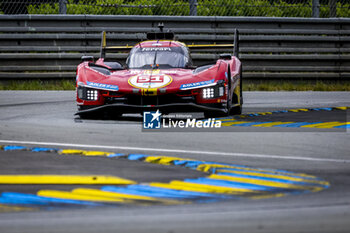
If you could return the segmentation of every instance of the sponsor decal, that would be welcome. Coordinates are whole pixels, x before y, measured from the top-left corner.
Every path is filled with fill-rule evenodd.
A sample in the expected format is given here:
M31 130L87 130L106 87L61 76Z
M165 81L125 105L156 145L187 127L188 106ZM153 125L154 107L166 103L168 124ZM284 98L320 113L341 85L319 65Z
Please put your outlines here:
M172 120L171 115L162 115L159 110L155 111L143 112L143 128L146 129L161 129L159 128L168 129L173 129L180 128L178 129L188 128L221 128L221 126L222 122L218 120L215 120L215 118L211 118L204 120L197 120L186 115L177 114L175 117L180 117L180 119L173 119Z
M141 52L142 50L142 52L155 51L171 51L171 48L167 47L145 47L147 48L142 48Z
M204 81L197 82L193 83L184 84L180 86L180 90L192 89L195 88L208 86L215 85L214 81L215 81L213 78L212 80Z
M87 81L87 86L97 88L110 90L117 91L119 90L119 87L116 85L104 84L100 83L96 83Z
M142 73L142 71L136 70L130 70L129 73L132 74L138 74Z
M179 73L175 70L166 70L162 72L165 74L175 74Z
M172 81L172 77L168 75L162 74L151 74L153 75L145 74L142 74L131 77L128 81L128 83L132 86L138 88L160 88L169 85Z
M157 69L153 70L145 70L141 73L143 74L148 75L160 74L161 73L160 69Z

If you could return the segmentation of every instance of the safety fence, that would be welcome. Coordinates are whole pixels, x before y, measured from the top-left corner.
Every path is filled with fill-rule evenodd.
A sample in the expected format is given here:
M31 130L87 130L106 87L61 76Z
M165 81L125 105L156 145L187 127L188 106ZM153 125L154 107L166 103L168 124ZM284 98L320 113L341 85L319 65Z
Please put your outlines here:
M0 14L73 14L106 15L161 15L184 16L253 16L276 17L313 17L317 18L340 17L350 17L350 0L3 0L0 4Z
M315 19L293 18L265 18L219 17L137 16L64 16L2 15L0 19L0 79L74 79L76 67L79 63L82 55L92 55L98 59L100 49L101 31L107 31L107 45L133 45L142 40L146 39L145 32L156 29L159 22L164 22L166 30L170 29L176 33L178 40L190 44L233 43L234 28L239 29L240 57L243 63L243 78L248 79L312 79L345 80L350 78L350 19ZM196 65L214 63L221 53L233 53L229 49L214 49L200 53L193 50L192 57ZM111 53L109 57L123 63L127 57L127 53Z

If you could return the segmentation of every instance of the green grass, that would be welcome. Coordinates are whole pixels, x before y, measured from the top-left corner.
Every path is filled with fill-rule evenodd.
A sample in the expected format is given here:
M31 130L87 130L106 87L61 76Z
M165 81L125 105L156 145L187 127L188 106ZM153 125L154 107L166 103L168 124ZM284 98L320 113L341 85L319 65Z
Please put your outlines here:
M246 81L248 82L243 83L243 90L246 91L350 91L350 82L342 81L254 81L256 82L250 81Z
M197 0L198 5L197 10L198 16L252 16L275 17L312 17L312 0L297 1L273 0ZM186 0L101 0L92 1L82 0L68 0L67 9L67 14L108 15L189 15L189 2ZM29 14L59 14L59 5L56 0L56 3L45 3L28 5L27 9ZM350 14L350 4L347 1L343 2L337 2L336 13L337 17L342 17L347 18ZM330 10L327 2L320 0L320 18L328 18ZM127 5L130 7L111 7L114 5ZM141 5L156 6L143 8L137 7Z
M350 82L342 81L247 81L249 80L243 82L243 90L246 91L350 91ZM13 81L0 83L0 90L75 90L75 80L46 81L38 80L33 81Z

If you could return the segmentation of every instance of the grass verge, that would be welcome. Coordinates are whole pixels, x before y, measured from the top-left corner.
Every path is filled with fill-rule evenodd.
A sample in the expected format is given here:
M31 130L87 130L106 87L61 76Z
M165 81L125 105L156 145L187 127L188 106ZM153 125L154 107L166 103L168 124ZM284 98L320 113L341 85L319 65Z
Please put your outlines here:
M36 80L33 80L29 81L11 81L0 83L0 90L75 90L75 81L71 80L60 80L50 81Z
M269 81L249 81L243 82L243 90L246 91L350 91L350 81L273 81L267 80Z
M350 91L350 81L268 81L252 81L248 80L243 82L243 91ZM32 81L12 81L0 83L0 90L75 90L75 81L71 80L58 80L52 81L34 80Z

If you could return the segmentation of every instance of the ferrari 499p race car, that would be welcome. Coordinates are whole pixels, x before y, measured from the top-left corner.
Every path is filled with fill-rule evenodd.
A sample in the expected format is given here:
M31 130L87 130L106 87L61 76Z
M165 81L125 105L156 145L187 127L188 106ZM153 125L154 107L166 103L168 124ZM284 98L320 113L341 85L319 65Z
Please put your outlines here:
M83 118L92 114L107 114L113 116L119 116L125 113L141 113L145 111L154 111L158 110L163 113L186 112L204 112L205 117L213 117L237 114L241 113L243 101L242 97L241 62L237 57L238 51L238 33L235 29L234 44L196 45L187 45L174 39L174 32L164 32L161 26L160 31L147 33L147 40L139 43L134 46L106 46L106 33L102 31L101 56L95 63L92 56L82 56L82 63L78 65L76 79L76 99L79 110L76 114ZM222 54L215 63L198 67L193 66L190 52L192 48L204 51L214 47L232 47L235 55L227 54ZM106 52L119 52L123 50L131 50L125 64L106 59Z

